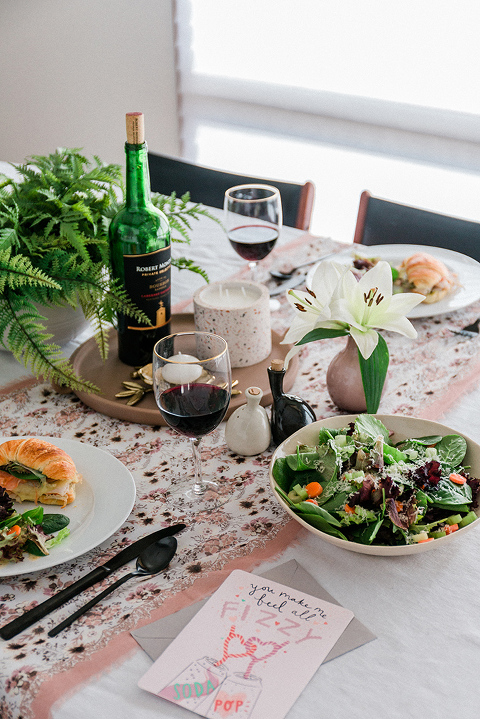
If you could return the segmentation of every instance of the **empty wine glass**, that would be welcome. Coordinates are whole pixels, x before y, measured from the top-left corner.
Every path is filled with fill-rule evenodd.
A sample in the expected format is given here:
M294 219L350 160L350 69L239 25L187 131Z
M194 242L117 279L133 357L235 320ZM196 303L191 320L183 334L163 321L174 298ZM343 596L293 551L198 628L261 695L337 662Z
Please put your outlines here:
M153 384L156 403L166 423L180 434L188 438L192 446L195 475L193 487L186 493L190 500L201 498L207 489L218 489L216 483L203 480L202 475L200 450L199 446L201 438L215 429L225 416L231 398L231 369L227 343L221 336L212 333L194 331L172 334L155 343L153 354Z
M282 207L279 189L272 186L257 184L234 186L226 191L224 202L224 221L229 240L233 248L240 256L248 261L252 279L257 280L257 263L271 252L277 241L282 224Z

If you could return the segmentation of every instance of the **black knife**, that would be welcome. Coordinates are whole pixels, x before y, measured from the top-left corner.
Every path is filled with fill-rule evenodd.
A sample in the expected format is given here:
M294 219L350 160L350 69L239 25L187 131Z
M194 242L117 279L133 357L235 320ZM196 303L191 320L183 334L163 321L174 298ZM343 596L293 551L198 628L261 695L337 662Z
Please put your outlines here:
M301 283L305 284L306 279L306 275L302 274L300 275L296 275L288 279L281 282L278 286L274 288L269 292L269 296L272 297L276 296L285 292L289 289L297 288Z
M105 577L128 562L134 559L149 545L164 537L174 535L186 528L186 524L180 523L154 532L138 540L127 547L103 564L48 599L29 610L19 617L0 628L0 637L6 640L10 639L69 600Z

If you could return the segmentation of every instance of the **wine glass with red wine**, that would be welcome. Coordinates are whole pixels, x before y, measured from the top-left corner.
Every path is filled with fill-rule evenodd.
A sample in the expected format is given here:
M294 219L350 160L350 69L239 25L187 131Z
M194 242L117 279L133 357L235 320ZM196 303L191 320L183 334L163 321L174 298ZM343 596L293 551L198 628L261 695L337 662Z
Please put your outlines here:
M234 250L243 258L248 261L252 279L257 280L257 263L268 255L276 244L282 224L282 206L279 190L273 186L257 184L234 186L226 191L224 202L224 220L229 240Z
M173 334L161 339L155 344L153 354L153 384L156 403L166 423L180 434L190 440L192 446L195 474L193 487L186 493L189 500L198 500L208 489L216 491L218 487L215 482L202 480L200 445L201 438L215 429L225 416L231 398L231 369L227 343L221 336L212 333L191 331Z

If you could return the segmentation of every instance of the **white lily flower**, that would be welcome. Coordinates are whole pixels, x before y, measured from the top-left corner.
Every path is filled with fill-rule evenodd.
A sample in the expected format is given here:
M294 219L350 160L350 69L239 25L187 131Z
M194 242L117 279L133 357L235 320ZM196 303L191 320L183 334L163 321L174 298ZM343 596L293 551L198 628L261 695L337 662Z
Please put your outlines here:
M341 279L348 269L346 266L333 262L321 262L313 276L311 289L303 290L288 290L287 298L292 307L297 311L294 320L280 344L290 344L298 342L309 332L318 327L324 327L330 316L329 304L340 284ZM287 368L291 358L303 348L294 344L285 357L285 365ZM335 328L339 327L335 323Z
M281 343L290 344L298 341L309 332L319 326L323 326L321 322L330 318L329 304L332 299L341 279L349 268L345 266L334 262L321 262L313 275L311 289L303 290L288 290L287 299L296 312L294 320Z
M380 261L357 281L352 272L347 272L342 279L341 292L333 298L329 306L331 322L349 325L349 333L356 343L364 359L368 359L378 343L378 335L374 328L397 332L411 338L416 338L417 332L405 315L414 307L424 300L424 296L417 293L403 293L393 294L391 267L386 261Z

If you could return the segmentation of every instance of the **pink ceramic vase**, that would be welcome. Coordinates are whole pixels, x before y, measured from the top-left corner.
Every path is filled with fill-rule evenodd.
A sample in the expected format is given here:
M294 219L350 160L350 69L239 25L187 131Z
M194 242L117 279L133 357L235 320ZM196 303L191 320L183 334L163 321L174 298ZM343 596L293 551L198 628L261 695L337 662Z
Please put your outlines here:
M344 410L354 413L366 412L366 402L358 356L358 349L356 344L352 338L348 336L347 343L344 349L335 356L328 367L326 378L327 390L332 400L338 408Z

